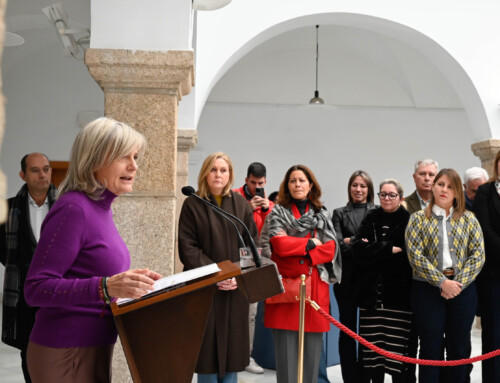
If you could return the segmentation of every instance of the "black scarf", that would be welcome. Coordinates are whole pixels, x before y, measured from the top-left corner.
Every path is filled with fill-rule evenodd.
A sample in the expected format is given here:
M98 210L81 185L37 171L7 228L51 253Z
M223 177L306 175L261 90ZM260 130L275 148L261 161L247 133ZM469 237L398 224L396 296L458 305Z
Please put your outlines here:
M25 282L21 280L20 272L21 266L21 258L18 253L19 228L22 208L21 204L25 204L28 199L28 188L25 183L14 199L8 213L8 219L5 225L7 256L6 254L5 273L3 295L3 309L2 342L15 346L18 335L18 330L19 314L17 309L19 304L22 288L21 284ZM49 209L53 204L55 199L56 191L55 185L50 184L48 194Z

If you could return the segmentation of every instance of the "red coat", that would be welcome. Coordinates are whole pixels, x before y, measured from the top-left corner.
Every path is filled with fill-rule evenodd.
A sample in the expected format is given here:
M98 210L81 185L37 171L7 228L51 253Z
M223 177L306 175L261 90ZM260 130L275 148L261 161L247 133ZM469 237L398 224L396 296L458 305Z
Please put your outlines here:
M264 211L259 207L259 208L253 211L253 217L256 224L259 235L260 235L265 220L267 216L272 210L275 204L271 201L269 201L269 206L268 210ZM246 199L247 197L244 190L244 186L240 187L242 188L237 189L233 189L234 192L237 192L241 194Z
M335 241L330 241L313 249L306 253L306 248L310 235L302 238L286 236L275 236L270 239L273 250L271 259L276 263L280 273L284 277L298 278L302 274L308 275L310 266L331 262L335 253ZM299 303L285 303L283 304L266 304L264 323L266 327L280 329L298 331L299 325ZM329 312L329 285L320 279L317 268L313 267L311 278L311 297L324 311ZM305 318L305 332L327 332L330 328L330 323L306 303ZM292 211L296 219L301 217L296 206L292 204Z

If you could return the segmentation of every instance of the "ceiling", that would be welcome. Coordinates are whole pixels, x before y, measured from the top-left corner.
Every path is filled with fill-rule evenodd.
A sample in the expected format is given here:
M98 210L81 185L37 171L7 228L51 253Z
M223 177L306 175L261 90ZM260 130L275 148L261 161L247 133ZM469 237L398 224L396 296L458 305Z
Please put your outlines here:
M8 31L20 34L26 30L42 27L46 23L50 28L50 24L43 14L41 9L55 3L61 3L65 11L69 16L71 27L90 27L90 0L14 0L7 2L7 6L5 18Z
M20 60L25 57L29 57L35 52L59 41L55 28L51 24L42 12L42 8L48 6L57 2L62 3L64 11L68 14L69 28L90 28L90 0L12 0L7 2L7 6L5 14L5 22L7 31L21 36L26 41L22 46L5 48L4 55L8 60L7 64Z
M463 109L462 105L456 93L447 80L428 59L412 47L392 38L352 27L326 25L319 28L319 91L326 104L345 107ZM315 81L316 27L295 29L272 38L251 51L227 71L211 92L208 102L284 105L304 105L314 95ZM56 32L40 10L58 0L14 0L7 3L6 20L7 31L18 34L26 40L22 47L7 47L4 52L3 73L24 58L33 56L39 50L57 41ZM69 17L70 28L90 28L90 0L62 0L62 4Z

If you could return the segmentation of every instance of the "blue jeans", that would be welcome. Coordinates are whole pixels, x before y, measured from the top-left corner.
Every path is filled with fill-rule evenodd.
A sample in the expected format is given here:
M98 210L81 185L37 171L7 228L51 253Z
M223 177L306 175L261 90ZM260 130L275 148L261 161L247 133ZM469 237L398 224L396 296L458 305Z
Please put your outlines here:
M235 372L226 372L225 376L221 377L217 374L197 374L198 378L198 383L237 383L237 373Z
M477 306L477 295L474 281L455 298L447 300L441 297L440 289L428 283L414 280L411 294L414 319L420 340L420 359L440 360L442 356L443 344L443 335L446 334L446 340L445 347L448 360L468 358L470 354L469 342L471 329ZM419 382L432 383L439 383L440 367L419 365ZM447 382L464 383L466 378L466 365L452 367L447 367Z

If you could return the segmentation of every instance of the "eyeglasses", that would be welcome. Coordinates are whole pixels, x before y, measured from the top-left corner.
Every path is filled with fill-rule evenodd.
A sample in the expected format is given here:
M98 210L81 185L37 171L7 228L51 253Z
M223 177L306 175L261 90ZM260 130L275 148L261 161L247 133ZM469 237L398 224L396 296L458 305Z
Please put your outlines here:
M384 199L389 198L389 200L393 200L397 198L399 195L400 194L392 193L378 192L380 193L377 193L380 199Z

